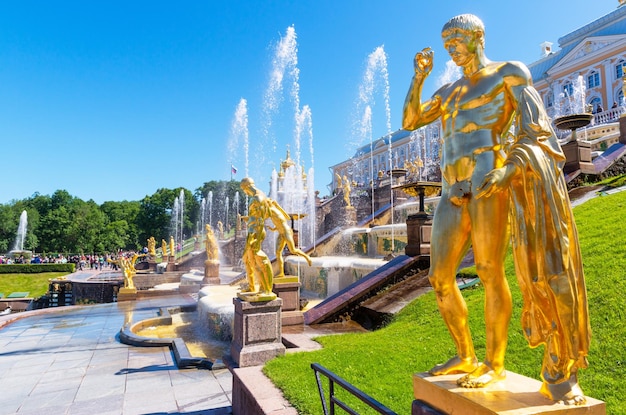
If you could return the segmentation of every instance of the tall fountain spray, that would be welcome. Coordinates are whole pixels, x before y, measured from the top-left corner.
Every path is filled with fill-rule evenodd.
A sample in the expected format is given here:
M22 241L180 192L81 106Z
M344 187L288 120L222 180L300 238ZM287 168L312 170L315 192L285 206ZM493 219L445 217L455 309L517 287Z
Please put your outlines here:
M212 226L214 226L213 221L212 223L213 217L213 192L209 191L207 195L208 215L208 223Z
M204 229L205 229L206 217L206 199L207 198L203 197L200 204L200 213L196 229L196 233L197 235L201 235L202 234Z
M230 136L228 144L229 156L232 166L242 161L244 166L244 177L249 177L249 136L247 99L241 98L236 108L231 127Z
M28 222L26 209L21 213L18 226L16 239L12 251L24 251L24 244L27 231L27 224Z
M177 236L178 241L182 247L184 239L184 217L185 197L185 193L183 188L182 190L181 188L179 197L180 211L178 220L179 226L179 233Z
M170 220L170 232L171 236L177 239L178 235L178 220L180 213L180 201L178 196L176 196L173 203L172 212ZM175 255L172 252L171 255Z
M314 183L313 154L313 135L311 109L306 105L300 108L299 83L299 75L296 34L295 29L291 26L275 47L269 83L264 98L264 120L263 133L266 141L271 141L272 157L273 162L277 157L276 151L278 143L272 133L272 128L284 97L284 85L287 79L291 81L288 96L293 107L293 138L294 160L284 160L278 173L273 172L270 190L269 194L291 215L297 215L301 218L297 224L299 231L299 241L301 246L310 246L314 244L315 238L315 206ZM308 139L311 167L307 174L304 170L302 156L302 141ZM272 237L265 239L271 241Z
M235 231L237 231L239 227L240 204L240 193L237 191L234 196L233 207L234 212L235 216Z
M184 189L181 189L179 196L175 197L173 205L170 226L171 232L176 242L180 244L182 249L183 243L184 233L183 229L184 221L184 202L185 196Z
M376 172L373 171L373 138L372 133L373 129L372 110L376 102L375 98L378 92L382 93L386 126L386 132L388 139L387 169L390 173L393 168L393 160L391 136L391 118L389 78L387 66L387 57L383 46L379 46L368 56L366 69L363 78L359 87L359 98L357 103L358 119L358 125L355 130L361 135L357 139L359 144L369 139L370 144L370 173L368 179L371 187L372 201L372 219L374 216L374 185ZM393 211L393 193L392 186L390 186L391 223L394 224Z
M225 210L224 215L225 213L225 219L223 223L225 227L225 231L228 232L229 228L229 208L230 200L228 195L227 197L226 195L224 204Z

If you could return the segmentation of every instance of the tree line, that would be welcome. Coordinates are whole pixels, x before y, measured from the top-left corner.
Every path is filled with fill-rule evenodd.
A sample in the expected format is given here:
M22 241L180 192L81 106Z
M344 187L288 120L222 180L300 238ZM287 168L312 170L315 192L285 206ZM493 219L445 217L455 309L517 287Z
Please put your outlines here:
M92 200L85 201L71 195L66 190L58 190L51 195L41 195L37 193L26 199L12 201L7 204L0 204L0 254L14 249L21 213L27 211L27 230L24 242L24 249L40 253L106 253L121 250L138 250L147 245L147 239L153 236L158 241L174 236L172 226L172 215L176 198L184 193L182 228L184 237L188 238L198 233L202 233L201 224L210 223L214 228L219 220L224 224L234 224L237 217L245 207L245 196L240 190L238 181L207 181L193 192L184 188L170 189L162 188L138 201L108 201L99 205ZM241 206L234 206L232 202L241 197ZM211 203L207 200L211 195Z

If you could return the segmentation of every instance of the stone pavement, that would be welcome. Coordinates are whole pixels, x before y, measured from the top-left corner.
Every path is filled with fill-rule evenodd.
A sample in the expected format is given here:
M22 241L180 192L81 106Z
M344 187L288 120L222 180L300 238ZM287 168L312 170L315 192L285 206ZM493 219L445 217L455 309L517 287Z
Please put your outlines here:
M14 314L0 317L0 415L22 414L118 414L207 414L218 415L232 413L232 376L228 369L210 370L192 368L178 370L168 347L135 347L122 344L118 341L118 334L125 321L138 321L155 316L159 307L170 307L195 303L194 299L183 294L128 302L83 306L62 307Z

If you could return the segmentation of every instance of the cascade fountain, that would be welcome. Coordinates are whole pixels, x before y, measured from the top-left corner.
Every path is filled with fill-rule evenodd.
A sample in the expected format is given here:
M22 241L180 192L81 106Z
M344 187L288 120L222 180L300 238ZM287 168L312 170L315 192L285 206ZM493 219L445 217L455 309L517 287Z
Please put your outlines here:
M313 267L301 269L300 274L303 285L303 295L309 294L323 298L332 295L385 263L384 258L408 245L410 240L405 220L412 215L428 215L432 213L438 200L436 194L440 186L440 130L438 124L425 126L411 133L409 159L403 167L399 165L403 161L393 149L392 137L385 138L387 149L387 160L380 163L382 169L389 172L390 192L390 220L379 219L390 224L371 227L353 228L343 229L340 235L324 246L316 250L318 256L313 258ZM369 56L367 69L361 86L357 111L359 118L355 131L356 136L360 134L359 140L355 143L360 149L365 138L370 141L370 156L369 169L355 161L352 168L353 179L361 183L369 183L373 195L375 178L372 133L372 108L377 75L381 78L384 92L386 114L388 115L388 84L386 74L386 58L382 47L377 49ZM396 206L393 198L398 174L408 181L421 183L418 190L410 195L419 199ZM456 65L450 61L444 74L438 81L445 83L459 75ZM304 264L298 257L288 257L287 261L288 267L300 266ZM372 198L372 217L374 217L374 199ZM414 186L404 192L410 192ZM291 267L289 272L296 272ZM386 128L390 130L389 121ZM397 221L394 215L400 216Z
M372 228L352 228L346 229L328 245L317 249L317 256L312 258L313 265L307 268L300 257L291 256L286 259L286 272L301 276L303 296L325 298L334 294L366 275L385 264L383 251L394 252L397 244L407 239L399 228L405 224L395 225L393 217L393 190L390 185L391 224ZM371 187L372 203L372 219L375 213L373 196L375 178L372 142L372 108L375 102L374 96L381 84L385 111L386 128L388 133L387 152L387 164L384 169L390 171L394 168L391 135L391 113L389 105L389 85L387 67L387 59L383 46L377 48L369 55L363 80L359 88L359 99L357 103L359 118L355 131L359 136L358 141L370 140L370 161L369 172L364 173L355 165L342 180L347 180L348 189L356 179L369 183Z
M307 106L300 108L299 85L299 69L297 65L297 46L295 29L290 26L275 48L269 82L263 101L263 114L262 139L258 142L265 150L270 149L270 156L273 161L277 146L275 139L272 135L272 128L283 98L283 85L286 78L292 79L288 97L293 105L294 140L295 162L279 172L274 171L269 196L273 198L291 214L296 214L304 219L298 221L300 244L312 245L315 240L315 208L314 175L313 167L305 174L303 165L301 144L303 139L308 139L312 166L313 164L313 145L311 109ZM262 183L264 174L272 169L251 173L249 159L249 138L247 101L242 98L237 106L231 129L231 136L229 142L230 160L233 165L237 157L243 156L244 170L244 177L254 176L257 182ZM227 327L232 316L232 297L224 293L224 286L211 286L201 289L199 296L199 310L214 327L217 321L225 322ZM268 156L266 151L256 151L252 154L257 158L253 164L255 169L267 169L264 157ZM265 240L264 248L273 253L276 242L272 231ZM239 213L237 194L233 207ZM224 210L228 211L229 203L227 196ZM229 286L226 291L231 294L233 287ZM217 323L225 333L224 324ZM227 297L226 303L219 300ZM247 203L244 203L247 216ZM243 155L239 152L243 146ZM224 224L228 224L226 216Z

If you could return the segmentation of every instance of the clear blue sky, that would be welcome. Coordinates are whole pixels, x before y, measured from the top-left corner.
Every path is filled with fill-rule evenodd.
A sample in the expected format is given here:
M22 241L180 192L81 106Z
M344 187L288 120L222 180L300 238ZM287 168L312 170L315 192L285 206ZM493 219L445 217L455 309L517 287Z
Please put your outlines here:
M313 159L304 142L301 159L307 170L314 159L315 187L324 196L331 178L328 167L347 159L357 149L353 131L358 93L370 53L383 45L387 60L392 131L400 128L403 101L411 79L413 55L427 45L435 49L435 68L424 93L430 96L448 58L441 45L440 28L453 15L472 12L482 18L486 26L486 53L491 60L519 60L528 64L539 58L541 41L552 41L556 49L559 37L617 8L618 0L530 0L522 2L449 0L436 2L399 0L199 1L55 1L9 0L0 2L0 203L26 198L37 192L48 196L60 188L84 200L104 201L139 200L161 188L184 187L193 191L209 180L229 180L231 162L239 169L235 179L244 178L244 152L228 150L234 139L231 131L237 105L243 97L247 101L249 140L249 173L266 192L271 171L283 159L288 144L294 149L293 127L287 122L273 122L268 136L263 107L275 47L292 25L297 35L300 109L307 104L312 112ZM382 92L378 92L373 108L372 126L374 139L388 133ZM277 117L294 118L288 95L279 109Z

